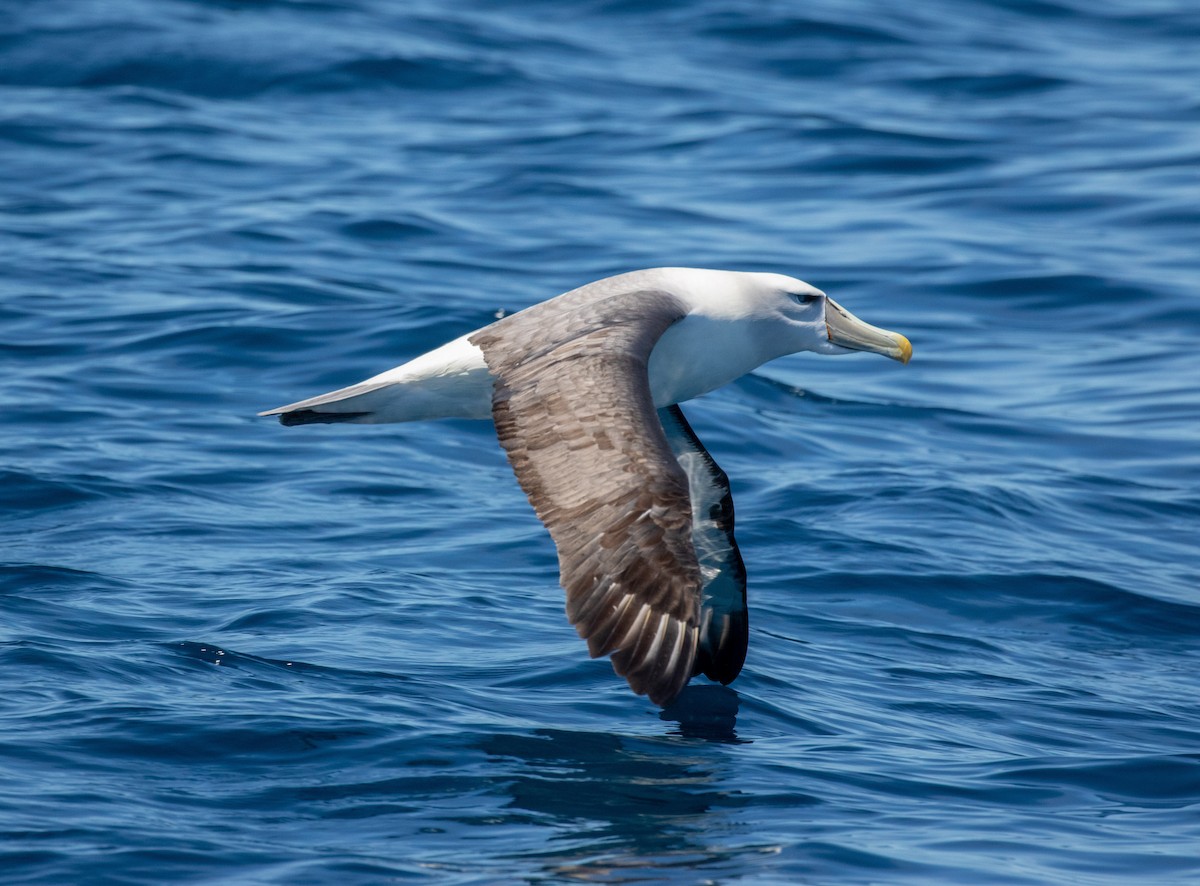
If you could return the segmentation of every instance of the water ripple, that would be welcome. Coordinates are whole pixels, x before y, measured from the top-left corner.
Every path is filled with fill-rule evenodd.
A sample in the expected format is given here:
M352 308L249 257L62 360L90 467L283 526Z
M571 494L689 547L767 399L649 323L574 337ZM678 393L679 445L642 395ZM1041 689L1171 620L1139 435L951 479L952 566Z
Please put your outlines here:
M1004 0L900 6L868 0L769 10L721 0L551 4L282 0L114 0L104 4L13 4L0 24L0 204L3 469L0 473L0 811L5 882L44 883L507 881L1194 883L1200 623L1195 369L1197 12L1184 2ZM750 582L752 641L745 672L730 688L698 681L663 712L632 696L605 661L590 661L564 616L555 555L485 422L282 430L255 411L359 380L545 297L607 274L655 264L765 269L806 277L870 322L906 332L917 350L910 366L798 356L778 361L687 408L692 423L731 477Z

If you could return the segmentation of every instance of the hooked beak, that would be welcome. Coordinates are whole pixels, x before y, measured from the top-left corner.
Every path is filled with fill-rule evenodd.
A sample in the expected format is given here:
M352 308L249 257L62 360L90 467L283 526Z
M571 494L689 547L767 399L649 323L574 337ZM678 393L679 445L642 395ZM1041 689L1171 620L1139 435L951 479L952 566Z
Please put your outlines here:
M878 328L865 323L839 305L832 299L827 297L825 316L828 339L832 344L851 350L866 351L881 354L906 364L911 359L912 347L908 339L903 335Z

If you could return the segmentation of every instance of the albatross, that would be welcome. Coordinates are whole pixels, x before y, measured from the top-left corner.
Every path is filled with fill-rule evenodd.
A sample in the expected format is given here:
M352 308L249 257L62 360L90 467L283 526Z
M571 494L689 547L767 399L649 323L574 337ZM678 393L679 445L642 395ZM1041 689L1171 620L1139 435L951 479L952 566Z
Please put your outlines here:
M609 654L615 672L660 707L669 704L696 673L728 685L742 670L748 643L745 569L734 535L734 513L728 478L693 432L678 404L721 387L774 358L805 351L828 355L871 351L907 364L913 350L905 336L866 324L814 286L782 274L657 267L598 280L508 316L358 384L264 412L288 426L332 422L379 423L451 418L491 419L517 479L556 545L567 614L594 658Z

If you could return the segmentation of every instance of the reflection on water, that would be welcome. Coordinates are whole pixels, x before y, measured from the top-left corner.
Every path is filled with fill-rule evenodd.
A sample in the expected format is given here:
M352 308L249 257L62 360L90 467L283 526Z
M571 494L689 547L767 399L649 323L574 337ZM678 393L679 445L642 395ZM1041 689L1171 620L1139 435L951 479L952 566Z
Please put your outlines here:
M723 835L731 837L740 830L727 811L743 805L735 793L724 789L724 772L729 763L722 744L737 741L734 727L738 708L737 693L721 685L689 687L661 717L680 726L663 737L622 736L609 733L542 729L528 735L491 735L480 745L490 758L510 770L504 789L512 796L507 806L547 817L553 836L543 850L517 853L522 859L538 859L548 876L609 882L636 882L665 869L705 869L747 851L745 846L721 846Z
M672 704L660 712L660 719L679 723L679 729L671 734L717 742L744 742L736 735L736 719L739 708L739 698L737 692L726 686L711 684L707 685L689 685Z

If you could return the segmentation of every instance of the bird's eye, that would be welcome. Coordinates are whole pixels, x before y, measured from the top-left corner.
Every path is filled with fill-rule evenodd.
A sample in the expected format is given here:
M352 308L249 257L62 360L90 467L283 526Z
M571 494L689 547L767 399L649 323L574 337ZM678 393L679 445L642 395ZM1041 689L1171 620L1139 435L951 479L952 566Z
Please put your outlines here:
M789 293L790 297L799 304L804 305L809 305L817 301L819 297L818 295L809 293Z

